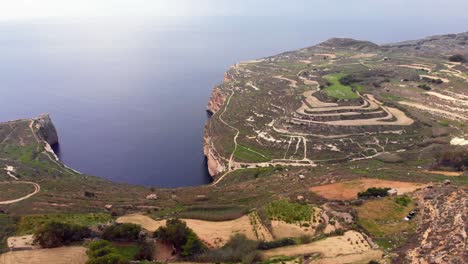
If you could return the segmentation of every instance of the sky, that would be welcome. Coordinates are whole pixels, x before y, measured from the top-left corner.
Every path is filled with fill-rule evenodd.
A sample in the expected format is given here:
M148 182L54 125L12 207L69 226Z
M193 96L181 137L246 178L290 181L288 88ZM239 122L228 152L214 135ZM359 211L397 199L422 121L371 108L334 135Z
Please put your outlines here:
M69 18L116 17L151 17L180 16L189 17L214 16L312 16L318 19L333 19L348 18L375 19L383 16L388 17L451 19L463 18L466 22L468 6L468 0L0 0L0 20L19 20Z

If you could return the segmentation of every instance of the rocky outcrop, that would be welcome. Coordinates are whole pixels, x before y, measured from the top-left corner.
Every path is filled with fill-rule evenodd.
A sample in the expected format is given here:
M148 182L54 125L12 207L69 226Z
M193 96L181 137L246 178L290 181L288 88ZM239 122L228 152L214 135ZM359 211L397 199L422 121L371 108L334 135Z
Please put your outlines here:
M205 127L204 146L204 155L206 156L207 160L207 165L209 174L213 177L219 174L220 173L225 171L225 167L223 164L221 159L217 153L213 146L212 139L208 134L207 136L207 129Z
M208 111L213 114L215 114L221 108L225 101L227 96L217 85L213 90L209 101L208 103L207 110Z
M51 146L52 146L58 143L58 137L56 129L50 118L49 114L43 114L38 117L32 120L35 122L33 123L35 131L39 138L40 138L46 142Z

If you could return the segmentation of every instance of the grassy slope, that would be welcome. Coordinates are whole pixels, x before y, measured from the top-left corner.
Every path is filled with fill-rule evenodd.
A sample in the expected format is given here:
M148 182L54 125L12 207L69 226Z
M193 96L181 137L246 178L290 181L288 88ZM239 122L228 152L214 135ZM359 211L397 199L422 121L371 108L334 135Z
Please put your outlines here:
M341 99L356 99L360 97L354 92L353 92L351 87L349 86L342 85L339 81L339 79L345 76L347 74L338 73L340 74L332 74L324 76L324 77L327 81L331 83L332 84L324 89L324 90L327 95L334 98Z
M386 197L386 198L371 200L364 203L363 205L355 207L358 215L358 224L364 228L367 232L373 236L379 245L386 249L393 248L404 243L408 237L414 230L416 226L416 220L406 221L403 219L410 211L414 209L414 205L412 202L406 206L401 205L396 202L396 197Z

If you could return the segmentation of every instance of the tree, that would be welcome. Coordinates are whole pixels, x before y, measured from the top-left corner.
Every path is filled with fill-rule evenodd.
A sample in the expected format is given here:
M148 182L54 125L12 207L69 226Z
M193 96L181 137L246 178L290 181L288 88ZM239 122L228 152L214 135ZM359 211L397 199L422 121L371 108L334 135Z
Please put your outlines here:
M55 222L49 222L40 226L34 233L34 242L40 245L45 248L50 248L57 247L69 244L76 241L79 241L86 237L90 236L91 232L89 228L82 226L71 224Z
M103 239L113 241L137 241L139 237L140 231L141 233L141 228L139 225L133 224L126 223L122 224L116 224L106 227L103 232L101 236Z
M167 222L165 227L161 227L156 230L154 234L154 237L159 239L164 242L172 244L181 254L182 256L186 257L195 255L204 251L205 247L194 232L189 228L187 226L185 222L178 219L171 219L167 221Z
M463 55L459 54L454 54L456 55L453 55L449 57L449 61L456 62L465 62L466 60Z

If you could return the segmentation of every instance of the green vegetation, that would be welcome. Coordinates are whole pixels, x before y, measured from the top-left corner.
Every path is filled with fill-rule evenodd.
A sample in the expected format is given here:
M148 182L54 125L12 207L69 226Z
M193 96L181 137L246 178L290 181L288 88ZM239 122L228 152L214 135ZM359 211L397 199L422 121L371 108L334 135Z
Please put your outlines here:
M212 206L206 205L208 206L192 206L187 208L183 211L176 215L180 218L186 218L203 220L212 221L226 221L236 219L248 213L248 208L240 206Z
M388 190L392 189L390 188L380 188L370 187L372 188L368 188L366 191L358 193L358 198L364 199L376 197L384 197L388 195Z
M468 149L461 147L457 147L459 148L454 148L446 149L437 153L436 154L436 166L439 167L449 167L454 169L458 171L464 171L468 166Z
M279 220L283 221L287 223L292 223L299 222L310 221L313 212L313 208L308 205L304 205L287 201L288 200L278 200L272 202L266 206L265 210L268 215L270 219Z
M420 88L424 90L428 91L432 89L430 86L425 83L421 84L420 85L419 83L418 88Z
M243 145L238 145L236 150L234 154L234 157L242 161L255 162L262 162L271 160L271 158L256 150L251 147L241 146Z
M109 222L112 218L109 214L101 213L96 214L92 213L90 214L60 214L38 215L30 215L21 217L21 218L18 224L18 228L17 233L21 235L26 234L31 234L37 226L50 222L57 222L62 223L75 224L85 226L90 226L104 223Z
M454 54L456 55L453 55L449 57L449 61L454 62L465 62L466 60L463 55L459 54Z
M141 227L140 225L125 223L123 224L116 224L106 227L103 232L101 236L103 239L113 241L137 241L139 237L139 235L141 231Z
M89 257L87 264L102 264L115 263L120 264L129 263L130 261L138 259L139 254L140 250L140 246L135 244L125 245L119 245L113 244L106 240L99 240L88 243L88 249L87 253Z
M170 243L175 247L182 257L190 257L204 252L206 249L204 245L200 240L196 234L187 226L185 222L178 219L171 219L166 222L166 226L158 228L154 233L154 237L157 238L166 243Z
M364 203L363 205L355 207L358 217L358 224L374 237L378 244L385 249L392 248L403 244L414 231L416 225L415 221L405 221L404 217L415 207L409 197L402 198L386 197L386 198L371 200Z
M411 198L405 195L403 196L398 196L395 198L395 202L400 205L405 207L409 205L412 201Z
M58 247L72 243L77 241L81 241L84 237L89 237L91 233L90 229L86 227L73 224L68 224L56 222L47 222L36 229L34 233L34 242L40 245L44 248L49 248Z
M4 248L6 248L6 241L9 236L13 235L16 231L16 221L13 217L3 214L0 213L0 250Z
M259 254L257 250L258 242L246 239L245 235L237 234L232 236L226 245L218 249L211 250L204 253L195 257L194 260L198 262L223 263L253 263L259 260Z
M332 74L323 76L325 80L331 84L324 89L324 90L326 94L330 97L336 98L339 99L356 99L360 97L353 91L352 87L345 85L341 84L339 80L347 75L340 73L337 74Z
M258 248L258 249L262 250L266 250L275 248L293 245L295 245L297 244L296 240L295 240L291 238L283 238L285 239L281 239L272 241L263 241L259 243Z

